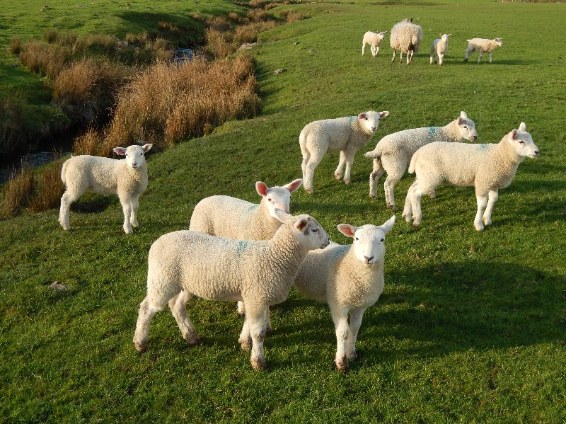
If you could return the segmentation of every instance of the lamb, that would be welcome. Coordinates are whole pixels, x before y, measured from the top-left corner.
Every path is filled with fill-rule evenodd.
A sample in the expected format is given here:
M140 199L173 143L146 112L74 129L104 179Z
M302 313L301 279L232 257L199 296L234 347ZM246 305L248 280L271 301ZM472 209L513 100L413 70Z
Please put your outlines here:
M412 23L412 19L406 19L394 25L391 30L390 45L393 50L392 62L395 62L396 51L400 50L400 63L403 59L403 53L407 53L407 64L411 64L414 53L418 52L423 36L422 26Z
M393 227L395 220L393 216L381 226L368 225L357 227L347 224L338 224L338 230L346 236L354 239L351 245L332 245L322 250L309 252L295 280L295 288L307 297L328 304L335 327L337 342L337 349L334 362L338 370L347 371L348 361L356 358L355 344L365 310L376 303L384 289L384 259L385 249L384 242L385 236Z
M367 44L371 46L371 53L374 58L377 55L382 41L387 31L377 32L379 33L369 31L364 34L362 42L362 55L364 55L365 49L365 45Z
M468 40L468 45L466 50L465 55L464 61L467 62L470 54L477 50L479 52L478 63L480 63L483 53L485 52L489 54L489 62L492 63L492 52L498 47L502 47L502 38L489 39L477 38L473 38Z
M302 154L302 171L305 191L311 194L313 193L313 179L314 171L327 151L340 151L340 160L334 174L337 181L342 178L344 166L345 164L344 182L349 185L351 170L355 153L369 141L379 126L380 119L389 115L388 111L377 112L373 111L361 112L358 116L353 116L314 121L306 125L302 130L299 137L299 141Z
M539 154L539 149L534 143L531 135L527 132L525 123L522 121L518 129L514 129L504 136L498 144L488 144L472 145L461 143L453 143L435 142L421 148L413 156L409 169L410 173L416 172L416 180L411 186L407 195L403 216L409 223L413 218L413 225L419 227L422 217L420 201L423 194L434 195L435 189L444 182L458 186L474 186L477 200L477 211L474 222L474 226L477 231L483 231L484 225L490 225L493 208L498 196L498 189L507 187L511 182L519 165L525 157L536 158Z
M394 188L397 182L402 178L413 155L420 147L435 141L459 141L466 140L473 141L477 139L475 124L462 110L459 117L443 127L427 127L405 130L390 134L382 138L377 144L374 150L366 153L366 157L373 158L373 170L369 177L369 197L375 197L377 182L382 175L387 171L387 177L384 184L385 200L388 207L395 210Z
M443 65L443 60L448 48L448 38L452 34L444 34L439 38L433 40L430 51L430 64L432 64L437 61L439 65Z
M260 181L256 182L256 191L263 198L259 204L254 204L234 197L219 195L208 197L200 201L195 207L191 216L189 229L193 231L200 231L208 234L237 239L256 240L264 240L271 239L281 224L275 213L277 208L289 213L291 193L297 190L302 184L302 179L297 179L282 187L276 186L270 188L264 183ZM244 316L245 310L243 302L238 302L238 313ZM268 319L267 331L271 332L271 326Z
M64 230L70 230L69 217L69 211L71 204L87 191L92 191L106 196L116 194L119 199L123 209L124 218L123 229L126 234L132 234L132 227L138 227L137 213L141 194L146 190L148 183L147 165L144 154L151 149L152 144L144 144L143 146L133 145L126 148L122 147L116 147L112 150L117 154L126 157L120 160L110 158L85 155L74 156L65 161L62 167L61 178L67 190L62 194L59 218L59 222Z
M210 300L243 301L246 307L246 317L239 339L242 349L249 350L251 337L251 362L253 369L266 369L263 346L266 332L266 316L269 305L280 303L286 299L298 271L309 250L327 247L329 242L328 235L315 219L307 215L292 216L278 209L275 216L283 223L271 240L252 241L227 239L189 230L171 232L160 237L150 248L148 262L147 295L141 303L133 343L138 352L146 351L150 320L168 304L185 340L190 346L200 342L195 329L187 314L186 305L193 295Z

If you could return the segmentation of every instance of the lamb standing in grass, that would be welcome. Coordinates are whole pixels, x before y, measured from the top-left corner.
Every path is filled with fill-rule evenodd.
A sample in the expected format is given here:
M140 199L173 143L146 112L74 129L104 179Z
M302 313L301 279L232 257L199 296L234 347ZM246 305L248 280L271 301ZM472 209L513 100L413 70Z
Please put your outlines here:
M269 305L280 303L286 299L298 271L309 250L327 247L329 242L327 232L309 215L292 216L278 209L276 214L283 224L277 231L271 240L256 241L227 239L193 231L179 231L166 234L153 243L149 251L148 266L147 295L140 305L136 329L133 342L139 352L146 350L150 322L153 316L168 304L185 340L191 345L197 344L199 340L194 327L187 314L186 305L192 296L213 300L235 301L242 300L246 308L246 316L239 342L244 350L250 350L250 336L252 341L250 361L254 369L266 368L263 347L266 330L266 317Z
M489 54L489 62L492 63L492 52L498 47L502 47L502 38L489 39L477 38L473 38L468 40L468 45L466 50L465 55L464 61L467 62L470 54L475 51L479 51L478 63L480 63L482 56L484 52Z
M151 148L153 144L146 144L142 146L132 145L126 148L118 147L112 149L115 153L126 157L122 160L86 155L74 156L64 162L61 173L61 179L67 190L62 194L59 218L60 224L64 230L69 230L69 211L71 204L87 191L92 191L106 196L116 194L119 199L123 209L124 219L123 229L126 234L132 233L132 227L138 227L137 214L140 196L146 190L148 183L147 165L144 156Z
M367 225L356 227L346 224L338 224L338 230L346 236L354 239L351 245L332 245L322 250L309 252L295 280L295 288L307 297L328 304L335 327L337 346L335 363L338 370L347 371L348 361L356 358L355 344L365 310L376 303L384 289L384 272L385 236L393 227L395 220L394 216L381 226Z
M362 42L362 56L365 52L365 48L366 44L370 45L371 51L372 56L375 57L379 51L380 46L383 39L385 35L386 31L375 33L377 32L373 32L369 31L364 34Z
M448 38L452 34L443 34L440 38L434 39L431 46L430 55L430 65L436 62L440 65L444 64L443 63L444 57L447 51L448 47Z
M421 148L413 156L409 169L410 173L416 172L416 180L411 186L407 195L403 216L409 223L413 218L413 225L419 227L422 217L420 201L423 194L433 196L436 188L445 182L457 186L474 186L477 200L477 212L474 222L475 230L483 231L484 225L490 225L493 208L498 196L498 189L507 187L511 182L520 163L527 157L534 158L539 155L539 151L531 136L526 130L526 125L522 122L519 127L506 134L498 144L488 144L472 145L460 143L453 143L435 142Z
M289 213L291 193L297 190L302 184L302 179L297 179L284 186L269 187L261 181L256 182L256 191L262 198L260 204L253 204L244 200L224 195L217 195L205 198L196 205L191 216L189 229L193 231L200 231L212 235L245 240L270 240L282 223L275 214L276 208ZM243 302L238 302L238 311L242 316L245 312ZM271 327L268 319L267 331L271 331Z
M406 19L394 25L391 30L390 41L390 45L393 51L392 62L394 62L397 50L400 50L400 63L403 59L403 53L407 53L407 64L411 64L414 53L418 52L423 36L422 26L412 23L412 19Z
M314 121L306 125L302 130L299 137L299 141L303 159L302 168L304 187L308 193L313 193L313 181L314 171L327 151L340 151L340 160L334 174L336 179L340 181L345 166L344 180L345 184L350 184L351 167L357 150L367 144L379 126L380 119L389 115L388 111L377 112L373 111L367 111L354 116Z
M369 178L369 197L376 197L377 181L387 171L387 177L384 184L385 200L388 207L395 210L394 189L395 185L403 176L414 153L422 146L435 141L449 141L453 142L465 140L474 141L477 137L475 123L462 111L459 117L443 127L427 127L405 130L390 134L382 138L377 144L374 150L366 153L366 157L373 158L373 170Z

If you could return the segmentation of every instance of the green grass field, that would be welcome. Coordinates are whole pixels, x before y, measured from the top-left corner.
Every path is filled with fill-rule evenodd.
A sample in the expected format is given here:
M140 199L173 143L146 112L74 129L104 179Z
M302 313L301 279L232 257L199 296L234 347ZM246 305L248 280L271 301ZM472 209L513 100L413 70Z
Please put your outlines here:
M150 186L141 200L140 228L128 237L122 231L122 214L118 199L86 195L71 214L72 232L63 232L57 222L57 210L0 221L0 421L9 422L253 422L499 422L561 423L565 421L566 228L565 132L566 70L563 51L566 5L441 0L432 2L327 2L283 5L273 11L295 9L310 17L263 33L253 51L264 105L260 118L227 123L206 137L187 141L166 152L149 156ZM192 349L186 346L169 311L157 315L152 322L148 352L137 355L132 343L138 305L145 295L148 248L163 233L186 228L194 205L205 196L224 193L256 202L255 180L278 186L300 177L299 131L314 119L353 115L368 109L390 111L372 142L358 153L349 187L332 179L339 156L328 154L315 173L314 196L301 190L293 195L293 211L313 214L339 244L349 241L335 229L338 223L383 223L392 213L385 208L381 180L376 201L367 197L371 162L362 156L383 136L403 128L446 124L464 110L476 122L480 143L497 142L523 120L542 153L537 160L525 159L510 187L501 191L493 215L493 225L480 234L473 229L476 202L472 188L441 187L435 200L424 199L422 228L416 231L397 214L397 223L387 240L385 291L378 303L366 312L357 344L361 357L344 376L334 370L335 335L328 308L292 293L287 302L271 309L274 334L265 341L269 371L261 373L251 370L248 354L240 350L237 341L242 321L236 314L235 304L196 300L188 310L204 343ZM130 1L128 12L120 1L84 2L84 7L64 0L47 15L39 15L43 2L9 2L3 18L2 46L13 36L39 36L52 25L78 30L122 33L129 24L139 29L151 24L139 17L154 13L173 16L181 22L193 10L218 15L238 8L229 2ZM387 36L377 57L361 56L361 37L366 30L386 30L406 16L423 25L424 41L411 66L392 62ZM500 37L505 44L494 52L494 63L462 63L467 37ZM428 46L440 32L453 33L444 67L428 65ZM2 81L21 81L21 91L41 84L36 78L8 65L14 59L5 54L1 60ZM407 176L396 186L396 202L401 206L413 176ZM57 280L71 289L59 293L48 287Z

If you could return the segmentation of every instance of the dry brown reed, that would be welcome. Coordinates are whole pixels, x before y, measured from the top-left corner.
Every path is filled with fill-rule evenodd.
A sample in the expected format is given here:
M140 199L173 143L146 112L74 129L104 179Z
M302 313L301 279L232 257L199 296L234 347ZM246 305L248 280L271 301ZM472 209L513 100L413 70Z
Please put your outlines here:
M13 173L5 187L4 193L4 197L1 211L1 215L4 217L14 216L21 212L26 207L27 207L34 193L35 180L33 170L26 168L21 168L20 171Z
M121 91L115 114L108 133L107 142L114 146L131 144L141 139L154 143L154 148L162 149L183 139L202 135L212 127L216 127L227 120L255 116L260 110L260 99L256 93L257 85L254 74L253 60L245 55L233 59L210 62L198 59L181 65L158 63L142 73Z
M33 212L38 212L53 209L59 206L61 197L65 189L61 179L61 171L63 160L59 160L46 166L38 176L37 190L29 205L29 209Z
M263 21L259 22L256 22L245 25L239 26L236 30L234 36L234 42L238 45L245 43L253 43L257 41L259 33L270 29L276 26L276 22L272 21Z
M20 38L18 37L14 37L10 40L9 49L9 50L12 54L19 55L21 48L22 43Z
M108 146L102 133L93 128L88 128L84 134L76 137L73 143L72 149L73 155L83 155L106 156L106 157L111 156L112 148Z
M224 58L235 52L237 48L232 43L232 34L228 32L223 32L208 28L205 32L206 42L206 50L218 59Z
M32 40L27 42L22 45L19 57L22 64L33 72L54 79L64 67L66 63L70 60L72 53L70 48L62 46L47 43L43 41Z

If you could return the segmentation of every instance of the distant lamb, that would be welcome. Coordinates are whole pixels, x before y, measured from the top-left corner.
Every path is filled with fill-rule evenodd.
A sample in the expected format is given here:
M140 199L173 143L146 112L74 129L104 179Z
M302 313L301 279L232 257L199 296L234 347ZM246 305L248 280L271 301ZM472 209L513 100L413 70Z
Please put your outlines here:
M62 194L59 218L60 224L64 230L69 230L69 211L71 204L87 191L92 191L106 196L116 194L119 199L123 209L124 218L123 229L126 234L132 234L132 227L138 227L137 215L139 204L139 198L148 186L147 166L144 154L151 149L152 144L146 144L142 146L132 145L126 148L122 147L117 147L112 150L117 154L127 157L121 160L87 155L74 156L64 162L61 173L61 179L67 190Z
M480 63L482 56L484 52L489 54L489 63L492 63L492 52L498 47L502 47L502 38L489 39L477 38L473 38L468 40L468 45L466 50L465 55L464 61L467 62L470 54L475 51L479 51L478 63Z
M307 297L328 304L335 327L337 346L335 364L338 370L347 371L348 361L356 359L355 343L365 310L376 303L384 289L384 272L385 236L393 227L395 220L394 216L381 226L367 225L357 227L347 224L338 224L338 230L344 235L353 239L353 243L346 246L334 244L322 250L313 251L308 254L295 280L296 289Z
M407 53L407 64L411 64L414 53L418 52L423 36L422 26L412 23L412 19L406 19L394 25L391 30L390 41L390 45L393 51L392 61L394 63L397 49L400 53L400 63L403 59L403 53Z
M379 32L378 33L369 31L364 34L362 42L362 55L364 55L366 43L371 46L371 53L374 58L377 55L382 41L387 31Z
M440 65L443 65L444 57L448 48L448 38L452 34L444 34L439 38L433 40L430 51L430 65L436 62Z
M472 145L461 143L453 143L437 142L426 145L420 149L414 154L409 167L409 173L416 172L416 179L409 189L406 199L403 216L409 223L413 219L413 225L419 227L422 217L420 200L424 193L434 197L435 189L443 183L447 183L457 186L474 186L477 200L477 211L474 223L476 231L483 231L484 225L490 225L493 208L498 196L498 189L507 187L511 182L520 163L527 157L534 158L539 155L539 149L534 143L532 137L526 130L526 126L523 121L518 128L506 134L498 144L486 144Z
M378 128L380 120L389 115L388 111L377 112L373 111L367 111L354 116L314 121L306 125L302 130L299 137L299 141L303 159L301 164L303 176L304 188L308 193L313 193L313 181L314 171L327 151L340 151L340 160L334 174L336 179L340 181L345 166L344 180L345 184L350 184L351 167L353 163L355 154L358 149L366 145Z
M473 141L477 139L477 134L474 123L462 110L459 117L443 127L427 127L404 130L387 135L378 142L374 150L366 153L364 157L373 158L373 170L369 178L369 197L376 197L377 181L387 171L387 177L384 184L385 200L388 207L395 210L394 187L404 174L413 155L420 147L435 141L449 141L453 142L465 140Z
M137 351L146 351L150 322L153 316L168 305L185 340L192 346L200 341L194 327L187 314L186 304L194 296L210 300L236 301L242 299L246 308L246 316L239 341L244 350L251 350L250 362L255 369L266 369L263 345L266 333L266 317L269 305L278 304L286 299L295 277L309 250L327 247L329 242L327 232L309 215L292 216L278 209L275 214L283 223L271 240L252 241L227 239L193 231L177 231L163 235L151 245L148 260L147 295L141 303L133 342Z

